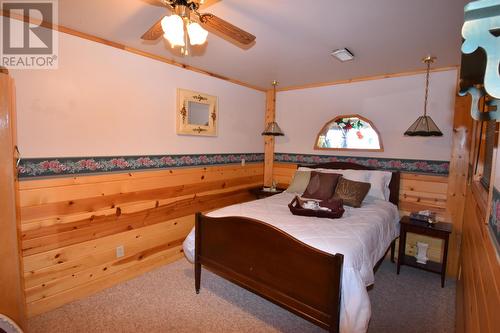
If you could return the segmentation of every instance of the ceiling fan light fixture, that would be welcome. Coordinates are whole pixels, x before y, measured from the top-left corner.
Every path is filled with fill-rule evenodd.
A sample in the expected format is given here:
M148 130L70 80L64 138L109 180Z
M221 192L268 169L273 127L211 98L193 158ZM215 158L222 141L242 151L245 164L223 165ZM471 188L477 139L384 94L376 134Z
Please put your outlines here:
M172 47L179 46L185 46L184 35L184 23L182 18L178 15L169 15L171 16L166 16L162 19L161 24L164 34L164 38L168 40Z
M208 31L207 31L201 27L201 25L195 22L190 22L187 26L188 35L189 35L190 44L193 45L201 45L205 43L207 39L208 33Z
M167 17L164 16L150 27L141 37L142 40L148 41L152 41L156 40L162 36L167 40L172 48L181 47L180 51L182 55L189 55L189 45L200 45L206 42L208 33L205 29L217 34L238 46L245 45L252 47L255 41L256 37L250 33L210 13L201 13L198 11L204 2L200 0L147 0L151 2L161 3L169 13ZM204 3L209 5L215 1L210 0ZM192 22L192 20L198 23Z

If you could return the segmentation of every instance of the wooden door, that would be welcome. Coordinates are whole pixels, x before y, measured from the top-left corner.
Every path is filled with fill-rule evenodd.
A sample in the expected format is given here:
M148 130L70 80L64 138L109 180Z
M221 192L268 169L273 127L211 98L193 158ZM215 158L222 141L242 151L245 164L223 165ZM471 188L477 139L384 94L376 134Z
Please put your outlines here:
M15 117L14 108L13 82L9 75L4 72L0 72L0 313L7 315L23 327L25 319L25 303L22 285L22 277L20 261L18 223L16 209L16 187L17 177L15 169L14 152L15 132L14 121Z

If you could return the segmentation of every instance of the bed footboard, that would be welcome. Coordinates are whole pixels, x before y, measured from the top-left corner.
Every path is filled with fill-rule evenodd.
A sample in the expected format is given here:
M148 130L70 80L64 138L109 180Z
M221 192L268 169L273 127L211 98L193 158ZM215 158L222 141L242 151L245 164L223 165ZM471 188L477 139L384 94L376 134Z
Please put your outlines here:
M341 286L343 254L332 255L305 244L286 233L266 223L257 220L241 217L230 217L212 218L196 213L195 247L195 290L199 294L201 278L201 266L230 281L237 284L334 333L339 331Z

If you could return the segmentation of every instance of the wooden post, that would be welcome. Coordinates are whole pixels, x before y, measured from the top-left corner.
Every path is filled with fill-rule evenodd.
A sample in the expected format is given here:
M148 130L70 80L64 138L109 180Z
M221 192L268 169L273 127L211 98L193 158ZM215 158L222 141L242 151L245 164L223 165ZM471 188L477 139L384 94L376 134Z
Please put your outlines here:
M450 216L453 227L453 231L450 240L450 250L447 270L451 276L457 276L459 263L460 242L462 234L462 226L467 189L467 182L469 163L469 154L471 142L471 135L473 127L473 122L470 113L471 100L470 96L462 97L457 96L455 102L455 110L453 124L453 137L452 150L448 180L447 199L447 212Z
M264 186L271 186L273 181L273 172L274 156L275 136L265 136L264 142L265 144L264 150L265 154L264 165ZM275 121L275 106L276 96L274 88L266 91L266 108L264 129L271 122Z
M12 120L14 116L13 93L13 82L7 73L3 72L0 75L0 123L3 124L0 128L0 273L0 313L4 314L13 319L19 326L24 327L25 321L25 302L21 269L19 245L18 222L16 208L16 186L17 178L15 169L14 152L15 132L14 132Z

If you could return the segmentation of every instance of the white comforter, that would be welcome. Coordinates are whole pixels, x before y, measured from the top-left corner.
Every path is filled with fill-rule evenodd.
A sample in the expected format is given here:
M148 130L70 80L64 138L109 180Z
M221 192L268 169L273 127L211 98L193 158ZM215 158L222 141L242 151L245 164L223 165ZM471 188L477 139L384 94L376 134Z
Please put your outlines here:
M341 309L340 328L342 333L361 332L366 332L371 314L371 307L366 287L374 283L373 267L384 254L390 244L399 234L399 215L397 207L389 202L378 200L371 200L358 209L345 206L345 213L341 219L331 219L297 216L291 214L287 205L295 195L285 192L265 199L229 206L207 214L212 217L233 216L242 216L249 217L263 221L275 226L307 244L331 254L340 253L344 255L344 261L342 281ZM187 259L194 262L194 228L184 242L183 246Z

